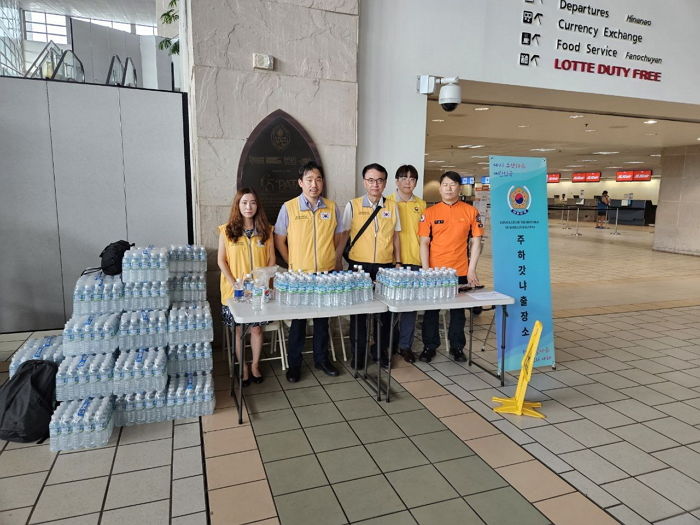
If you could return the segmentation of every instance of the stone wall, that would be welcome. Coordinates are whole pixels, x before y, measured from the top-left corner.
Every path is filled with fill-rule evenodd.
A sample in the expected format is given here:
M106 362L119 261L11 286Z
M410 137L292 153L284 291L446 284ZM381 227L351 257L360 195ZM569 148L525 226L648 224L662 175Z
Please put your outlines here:
M700 255L700 177L700 146L687 146L689 147L668 148L662 152L662 177L661 181L653 247L656 250L685 254Z
M287 112L303 125L318 148L326 174L328 197L342 204L354 196L357 135L357 91L358 0L212 0L190 3L187 14L188 64L194 193L197 210L196 229L197 241L205 245L209 253L209 286L212 305L218 300L218 269L216 265L217 225L226 221L236 188L236 174L241 153L249 135L261 120L277 109ZM253 53L269 54L275 58L275 70L253 70Z

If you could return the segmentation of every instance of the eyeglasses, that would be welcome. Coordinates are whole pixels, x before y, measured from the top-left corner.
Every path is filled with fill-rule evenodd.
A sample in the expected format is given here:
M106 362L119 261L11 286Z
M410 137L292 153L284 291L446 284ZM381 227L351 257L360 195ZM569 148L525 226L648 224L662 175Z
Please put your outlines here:
M384 178L375 179L373 178L364 178L365 182L371 185L382 185L386 183L386 179Z

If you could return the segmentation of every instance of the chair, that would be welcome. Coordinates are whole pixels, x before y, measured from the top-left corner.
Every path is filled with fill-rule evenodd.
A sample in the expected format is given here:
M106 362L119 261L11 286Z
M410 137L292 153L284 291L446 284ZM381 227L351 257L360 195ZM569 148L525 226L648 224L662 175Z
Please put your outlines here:
M280 359L282 370L286 370L288 366L286 353L286 347L285 338L281 323L276 321L263 325L263 333L272 332L272 337L269 342L263 344L269 344L270 354L274 354L276 347L279 349L279 356L261 357L261 362ZM231 347L232 327L223 324L224 336L224 345L226 353L228 357L229 367L231 371ZM250 345L243 340L244 349Z
M333 327L332 318L329 318L329 342L331 358L333 362L337 361L335 351L335 345L333 339ZM347 357L341 319L340 317L336 317L338 324L338 329L340 333L340 340L343 357L343 361L347 361ZM291 320L284 320L284 323L287 327L289 329L291 325ZM308 332L309 325L307 325L307 334L306 338L308 339L313 337L313 331L310 335ZM304 353L312 353L312 351L301 352ZM282 336L284 336L284 332L282 330ZM285 348L286 350L286 343Z

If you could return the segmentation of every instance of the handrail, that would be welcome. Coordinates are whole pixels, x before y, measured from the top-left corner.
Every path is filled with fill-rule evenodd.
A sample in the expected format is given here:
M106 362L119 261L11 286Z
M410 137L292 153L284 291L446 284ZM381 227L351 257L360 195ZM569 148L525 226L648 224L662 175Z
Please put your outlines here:
M62 80L72 82L85 82L84 67L82 62L76 54L71 50L65 50L63 53L57 65L51 78L51 80ZM76 76L64 75L65 78L59 79L56 78L62 67L66 69L71 68L75 71L77 69L80 74L80 78ZM66 61L66 57L72 57L80 65L79 69L75 68L75 65L69 65Z
M124 68L120 59L118 55L114 55L111 60L106 81L105 83L108 85L122 85L119 83L123 80ZM119 71L115 71L115 67L118 63Z
M127 57L125 64L121 84L122 86L137 87L138 80L137 73L134 63L131 57ZM127 78L130 73L132 80L128 81L127 82Z

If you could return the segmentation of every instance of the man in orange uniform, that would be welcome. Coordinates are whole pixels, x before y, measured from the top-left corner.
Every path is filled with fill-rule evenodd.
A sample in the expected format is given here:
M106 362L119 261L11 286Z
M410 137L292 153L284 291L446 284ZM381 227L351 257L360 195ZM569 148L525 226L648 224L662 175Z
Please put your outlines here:
M460 284L479 285L476 269L481 249L481 237L483 233L483 224L476 208L460 200L461 177L457 172L448 171L441 176L439 192L443 201L426 209L419 225L421 263L423 268L446 267L456 269ZM448 335L451 355L455 361L467 361L463 351L466 341L464 330L466 319L464 309L450 309L450 321ZM440 344L439 329L439 310L431 310L424 313L422 334L424 349L419 357L421 361L430 362ZM471 259L468 254L467 245L470 234L472 238L469 246Z

